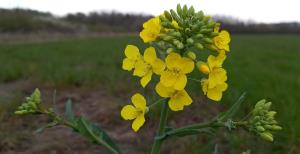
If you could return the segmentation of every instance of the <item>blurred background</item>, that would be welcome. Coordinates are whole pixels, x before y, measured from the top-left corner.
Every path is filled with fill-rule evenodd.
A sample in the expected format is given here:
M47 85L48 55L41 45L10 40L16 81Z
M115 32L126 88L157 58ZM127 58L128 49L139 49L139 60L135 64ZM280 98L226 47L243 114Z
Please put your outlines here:
M276 153L281 154L295 154L300 153L300 44L300 19L299 2L295 0L262 1L258 0L247 1L227 0L186 0L158 1L131 0L123 1L111 0L107 1L87 0L0 0L0 153L11 154L19 153L32 154L72 154L105 153L102 148L91 144L87 141L67 128L62 127L49 129L42 133L37 133L36 130L48 122L47 118L30 116L22 117L15 116L13 112L37 86L43 93L43 103L47 106L55 106L56 110L63 112L65 103L69 98L73 100L75 113L84 115L102 126L121 146L125 153L136 154L148 153L157 127L159 112L155 111L148 116L146 123L138 133L134 133L131 129L130 122L122 120L119 113L122 106L130 102L131 95L137 92L146 93L150 100L157 98L151 88L143 90L138 83L138 79L121 69L124 48L128 44L134 44L143 49L146 47L138 36L144 22L155 15L161 14L164 10L176 7L177 3L191 5L197 10L202 10L213 17L217 21L222 23L221 28L229 31L232 35L231 50L224 66L228 72L229 89L225 92L223 100L219 103L212 102L203 95L199 83L189 83L194 103L183 111L171 115L170 125L178 127L196 122L206 121L229 108L243 92L247 92L247 97L244 104L235 119L240 119L248 113L258 100L265 98L273 102L273 109L278 111L277 117L284 130L275 134L275 141L271 143L266 142L257 137L243 130L235 131L220 130L215 136L201 135L195 137L175 138L164 143L162 153L189 154L212 153L217 145L219 153L230 154L238 154L248 150L256 154Z

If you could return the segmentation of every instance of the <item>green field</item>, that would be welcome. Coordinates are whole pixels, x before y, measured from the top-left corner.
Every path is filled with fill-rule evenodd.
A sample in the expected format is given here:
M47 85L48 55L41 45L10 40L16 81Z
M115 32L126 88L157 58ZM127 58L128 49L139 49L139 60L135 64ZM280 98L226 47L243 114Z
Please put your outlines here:
M273 109L278 111L278 120L282 125L284 130L276 134L275 140L274 144L267 143L255 137L247 137L240 142L242 137L232 136L228 136L230 143L223 143L227 146L237 147L241 150L251 149L255 153L270 153L270 151L277 153L300 153L300 118L299 114L300 110L300 36L288 35L232 35L231 51L224 67L228 70L229 84L229 89L225 94L222 104L218 104L223 108L228 108L233 101L237 99L242 92L247 92L247 98L243 107L240 113L242 115L260 99L265 98L273 102ZM1 85L24 81L36 86L57 89L65 89L77 87L83 87L86 89L92 89L96 86L101 85L111 92L112 97L119 92L125 91L126 96L132 95L125 89L135 89L139 87L134 81L129 73L121 70L121 64L123 57L123 50L127 44L133 44L146 48L136 36L121 36L117 37L66 40L35 43L18 43L0 44L0 79ZM195 95L201 97L200 85L194 85L192 89ZM190 149L202 148L195 145L190 145ZM4 112L7 105L2 105L2 112ZM204 111L200 109L194 109L200 113ZM11 101L1 97L1 100ZM241 145L246 145L250 147L241 147Z

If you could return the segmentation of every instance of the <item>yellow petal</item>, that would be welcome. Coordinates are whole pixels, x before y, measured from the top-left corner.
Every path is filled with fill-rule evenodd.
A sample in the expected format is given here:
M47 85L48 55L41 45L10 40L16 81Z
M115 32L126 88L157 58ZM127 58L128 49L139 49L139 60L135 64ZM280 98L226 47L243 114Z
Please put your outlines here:
M176 81L176 77L177 79L176 74L175 76L172 72L168 71L164 71L161 75L160 77L160 81L164 86L169 87L173 86Z
M144 53L144 59L147 63L151 64L152 63L156 60L157 56L156 55L155 48L151 47L150 47L146 49Z
M180 66L182 72L186 74L192 72L194 68L194 62L190 59L185 57L183 58L182 58Z
M174 85L174 89L179 90L183 90L185 87L187 82L187 78L185 74L180 74L176 80Z
M158 94L162 97L166 98L171 96L175 91L174 89L169 87L165 87L160 81L156 86L155 89Z
M144 97L145 96L140 95L142 94L137 93L131 97L131 100L135 107L144 111L146 108L146 101Z
M141 78L140 82L142 86L143 87L144 87L150 82L152 75L152 71L149 71L146 75Z
M130 58L131 59L137 60L140 56L139 50L136 46L132 45L127 45L126 50L125 48L125 53L126 57Z
M152 69L154 73L158 75L162 74L165 69L166 65L165 67L165 64L162 60L157 58L152 64Z
M222 97L222 91L219 90L221 89L214 88L213 89L209 89L207 93L207 97L215 101L220 101Z
M229 32L224 30L222 30L219 35L223 38L225 43L227 44L231 41Z
M135 61L128 58L125 58L123 61L122 68L123 70L127 70L130 71L134 68L135 64Z
M201 82L202 89L205 95L207 94L208 88L208 80L207 79L203 79Z
M140 115L133 121L132 126L132 128L136 133L145 122L145 120L144 115Z
M173 95L168 103L169 103L169 106L171 110L176 111L183 110L184 106L187 106L191 104L192 102L192 100L188 94L185 90L180 90L182 91L175 91L177 92Z
M137 116L136 108L134 106L130 105L127 105L123 107L121 111L121 115L123 119L124 118L126 120L131 120L136 118Z
M172 111L178 111L183 110L184 106L184 104L178 100L173 98L171 98L168 103L169 107Z
M209 75L209 86L207 87L212 88L219 84L224 83L227 79L227 74L225 69L221 68L217 68L213 69Z
M172 69L172 68L176 68L180 67L181 63L181 57L178 53L172 52L167 56L166 61L167 68Z
M133 74L135 76L142 77L146 75L148 73L149 69L148 64L146 63L142 60L138 60L135 65L135 68Z

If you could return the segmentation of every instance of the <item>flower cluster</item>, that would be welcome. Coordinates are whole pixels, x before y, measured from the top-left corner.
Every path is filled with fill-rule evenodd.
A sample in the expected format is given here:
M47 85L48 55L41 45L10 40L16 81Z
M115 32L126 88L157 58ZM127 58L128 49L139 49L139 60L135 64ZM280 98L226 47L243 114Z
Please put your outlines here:
M270 111L270 108L272 103L270 102L266 102L266 100L262 99L264 100L260 100L255 106L254 110L252 111L252 115L249 121L248 122L248 126L250 131L254 132L259 135L264 139L268 141L273 141L273 136L271 132L273 131L277 131L282 129L282 127L280 127L275 119L276 112L274 111Z
M186 91L186 86L190 77L187 76L192 72L196 66L203 76L202 79L195 79L202 88L203 93L210 99L216 101L220 101L223 93L227 88L227 75L226 71L222 66L229 51L230 36L228 32L224 30L220 31L220 24L210 19L210 16L206 16L202 11L196 12L193 7L188 8L186 5L182 8L179 4L176 10L165 11L163 14L150 19L143 24L143 30L139 33L144 43L149 43L151 46L145 49L144 53L141 55L139 48L133 45L128 45L125 49L125 59L123 60L122 69L129 71L133 71L133 76L141 77L140 84L144 89L151 80L154 74L158 76L160 80L156 84L155 89L159 96L168 99L168 106L173 111L179 111L192 103L192 99ZM136 131L142 126L145 120L144 115L146 112L146 100L139 94L135 94L132 98L132 102L135 106L128 105L124 107L121 112L121 116L126 120L131 120L135 119L131 127ZM212 51L208 58L196 56L205 51ZM138 96L141 99L133 99ZM137 106L139 103L144 105ZM204 59L207 59L206 63Z
M31 95L30 97L27 97L25 102L19 106L15 112L15 114L21 115L26 114L32 114L37 113L41 102L41 94L39 90L37 89L35 89L35 90Z

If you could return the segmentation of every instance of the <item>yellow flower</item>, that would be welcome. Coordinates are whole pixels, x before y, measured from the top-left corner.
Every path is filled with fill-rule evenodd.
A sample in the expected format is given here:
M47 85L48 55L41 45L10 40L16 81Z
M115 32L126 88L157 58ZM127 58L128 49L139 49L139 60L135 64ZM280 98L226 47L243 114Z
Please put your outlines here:
M140 33L140 37L143 39L144 43L148 43L149 42L155 41L161 30L161 28L159 16L152 18L147 21L143 24L143 28L144 28Z
M227 83L223 82L224 83L215 84L214 86L210 86L210 83L208 79L204 79L203 81L202 79L201 86L202 84L202 89L205 95L207 95L207 97L215 101L220 101L222 97L222 94L228 87Z
M131 70L136 67L135 66L138 60L139 61L141 58L141 53L140 55L139 50L136 46L132 45L127 45L127 46L124 52L126 57L123 61L122 68L125 70L131 71Z
M222 65L225 59L226 59L226 55L222 53L218 53L220 54L216 57L212 55L209 56L207 60L207 63L201 62L201 61L197 63L197 66L200 71L205 74L207 74L209 75L209 79L208 80L210 84L209 83L209 88L215 87L217 85L215 84L220 84L226 81L227 79L227 75L226 70L222 68Z
M214 45L220 50L230 51L230 49L229 45L230 41L231 41L229 32L228 32L224 30L223 29L220 33L219 30L219 25L217 25L216 27L215 25L214 32L219 32L219 35L213 38Z
M217 84L221 84L227 80L227 73L225 69L221 67L223 66L222 65L225 59L226 59L226 55L223 54L219 54L217 57L210 55L208 58L207 62L210 70L209 75L209 79L208 77L209 83L209 88L212 88L216 86Z
M144 97L141 94L137 93L131 97L131 102L132 100L133 105L127 105L122 108L121 113L122 118L126 120L134 120L132 124L132 129L136 132L138 131L140 127L144 124L145 120L144 114L145 115L148 109L146 105L146 101Z
M170 87L166 87L161 83L159 82L156 86L155 88L157 93L162 97L166 98L170 98L168 102L168 104L171 110L176 111L183 110L184 106L187 106L191 104L192 102L192 100L188 94L184 89L182 90L176 90Z
M167 87L171 87L175 89L176 90L183 90L185 87L187 82L187 78L186 74L187 74L193 71L194 67L194 62L190 59L185 57L181 57L179 54L172 52L167 56L166 61L166 65L167 69L161 74L160 80L163 85Z
M163 72L165 68L165 64L164 63L161 59L157 58L155 48L151 47L150 47L146 49L144 53L144 57L143 60L139 60L136 64L135 70L134 71L134 75L137 76L142 77L140 81L141 85L144 87L150 82L153 72L158 75L159 75Z

